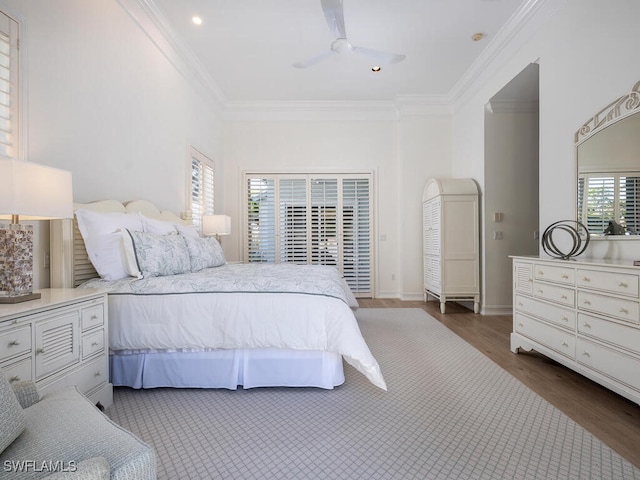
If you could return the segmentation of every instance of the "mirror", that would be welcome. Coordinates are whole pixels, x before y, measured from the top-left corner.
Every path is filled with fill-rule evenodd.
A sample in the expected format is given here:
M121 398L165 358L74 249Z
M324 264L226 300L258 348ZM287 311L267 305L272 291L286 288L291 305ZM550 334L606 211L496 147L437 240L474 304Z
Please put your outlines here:
M609 239L628 238L640 239L640 82L636 82L629 94L621 96L601 110L581 127L575 135L577 166L577 219L587 227L592 237Z

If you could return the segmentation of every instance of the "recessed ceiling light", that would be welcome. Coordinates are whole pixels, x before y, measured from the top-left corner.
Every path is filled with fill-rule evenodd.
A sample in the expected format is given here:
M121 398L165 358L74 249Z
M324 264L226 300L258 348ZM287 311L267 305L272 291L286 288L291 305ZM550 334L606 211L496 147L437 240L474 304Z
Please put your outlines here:
M202 23L202 18L198 16L193 16L192 18L192 22L197 25L201 25Z
M381 69L381 67L379 66L374 66L370 69L374 72L379 72Z
M476 33L471 37L474 42L475 42L479 41L483 39L485 35L483 33L479 32L477 33Z

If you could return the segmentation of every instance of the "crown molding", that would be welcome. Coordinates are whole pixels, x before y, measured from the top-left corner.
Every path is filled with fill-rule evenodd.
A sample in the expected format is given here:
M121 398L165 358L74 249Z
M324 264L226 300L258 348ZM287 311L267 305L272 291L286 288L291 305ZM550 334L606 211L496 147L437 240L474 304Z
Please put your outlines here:
M451 97L448 95L399 95L396 99L396 104L400 117L421 116L444 116L451 115L453 112Z
M508 58L525 44L536 31L554 14L565 4L567 0L527 0L512 16L499 31L488 45L454 86L449 93L451 100L454 105L462 104L476 92L485 81L490 71L495 71L496 63L501 58Z
M222 111L226 99L214 80L190 48L183 42L175 31L170 25L159 8L153 0L117 0L120 5L159 50L184 78L196 88L204 92L218 110Z

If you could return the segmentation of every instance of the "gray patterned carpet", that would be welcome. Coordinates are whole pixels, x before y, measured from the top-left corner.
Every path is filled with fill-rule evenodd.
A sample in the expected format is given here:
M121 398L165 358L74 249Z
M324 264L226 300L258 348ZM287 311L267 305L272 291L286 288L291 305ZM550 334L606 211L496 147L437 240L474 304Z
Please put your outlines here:
M112 419L156 447L159 479L187 478L256 479L287 478L312 479L640 479L640 471L421 309L361 309L356 313L364 336L381 367L389 388L386 393L376 388L350 366L345 366L346 384L334 390L273 388L231 391L158 389L150 390L116 389L114 405L107 411Z

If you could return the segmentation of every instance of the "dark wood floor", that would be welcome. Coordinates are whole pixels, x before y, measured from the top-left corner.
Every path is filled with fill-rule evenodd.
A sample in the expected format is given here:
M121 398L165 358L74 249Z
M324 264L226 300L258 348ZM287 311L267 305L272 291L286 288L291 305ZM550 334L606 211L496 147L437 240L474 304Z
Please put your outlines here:
M512 316L485 316L476 314L457 303L447 303L447 314L441 315L438 302L401 301L394 299L358 299L361 308L421 308L427 312L529 387L640 469L640 406L620 396L563 366L535 352L524 352L516 355L511 352L509 336L512 330Z

